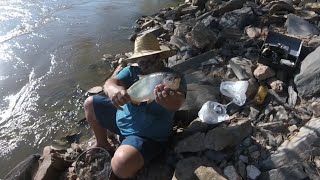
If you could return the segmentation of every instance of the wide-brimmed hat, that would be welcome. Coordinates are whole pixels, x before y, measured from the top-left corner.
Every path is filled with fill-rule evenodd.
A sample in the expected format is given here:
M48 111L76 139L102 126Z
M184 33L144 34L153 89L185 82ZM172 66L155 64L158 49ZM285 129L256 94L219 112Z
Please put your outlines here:
M134 50L134 52L132 56L125 60L125 61L130 62L135 62L139 60L139 58L157 54L159 54L161 60L169 57L174 55L175 53L175 51L171 50L169 47L165 46L160 46L159 42L155 36L151 33L147 33L137 37L135 41Z

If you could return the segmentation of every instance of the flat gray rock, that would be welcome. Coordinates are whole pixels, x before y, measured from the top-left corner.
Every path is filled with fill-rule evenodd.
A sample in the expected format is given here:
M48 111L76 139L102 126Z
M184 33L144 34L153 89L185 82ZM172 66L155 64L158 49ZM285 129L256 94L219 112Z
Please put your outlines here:
M286 22L285 25L286 28L288 33L293 35L308 36L319 35L319 30L315 25L311 24L302 18L297 16L293 14L289 14Z
M319 46L316 50L311 53L302 61L301 65L301 69L299 74L295 76L294 81L295 84L297 88L299 95L305 97L311 97L319 93L320 93L320 85L319 87L320 81L320 48Z
M320 119L311 119L307 124L300 129L299 133L289 140L284 141L274 154L273 153L270 157L263 161L262 166L263 170L269 170L287 166L291 164L300 163L304 161L310 157L314 150L316 150L320 139Z

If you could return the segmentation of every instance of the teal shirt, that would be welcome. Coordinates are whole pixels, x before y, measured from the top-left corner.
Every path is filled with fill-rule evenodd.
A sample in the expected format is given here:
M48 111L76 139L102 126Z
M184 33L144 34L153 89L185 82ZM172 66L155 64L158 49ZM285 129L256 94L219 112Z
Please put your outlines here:
M120 130L122 135L127 136L131 135L135 135L152 139L158 141L166 141L172 132L174 112L166 109L154 101L150 103L143 102L139 105L135 105L131 103L126 104L122 106L123 110L117 110L116 117L116 123ZM140 71L139 67L129 66L120 71L115 78L121 80L128 88L134 83L139 80ZM186 83L183 77L180 84L181 89L186 93ZM165 71L173 72L174 71L166 67Z

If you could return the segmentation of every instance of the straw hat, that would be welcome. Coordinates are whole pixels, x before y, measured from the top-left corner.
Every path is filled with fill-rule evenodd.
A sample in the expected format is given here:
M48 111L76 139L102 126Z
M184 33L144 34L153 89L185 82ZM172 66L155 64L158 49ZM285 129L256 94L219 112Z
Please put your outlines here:
M132 56L125 60L128 62L135 62L140 59L139 58L148 56L158 54L160 55L161 59L164 59L174 55L175 53L169 48L165 46L160 46L158 41L156 37L151 33L146 33L148 34L144 34L136 38L134 48L134 52Z

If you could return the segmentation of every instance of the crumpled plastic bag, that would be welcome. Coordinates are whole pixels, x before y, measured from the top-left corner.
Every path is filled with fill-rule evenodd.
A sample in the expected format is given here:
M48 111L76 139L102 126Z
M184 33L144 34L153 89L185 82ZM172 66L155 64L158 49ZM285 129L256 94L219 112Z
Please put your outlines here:
M228 97L232 98L232 102L239 106L241 106L245 104L246 100L246 92L249 84L248 81L234 81L236 82L230 81L224 81L226 82L222 82L220 86L220 92L224 95Z
M202 122L209 124L216 124L224 121L229 120L229 116L225 107L225 106L219 103L211 101L207 101L207 102L203 104L203 105L198 113L198 115Z

